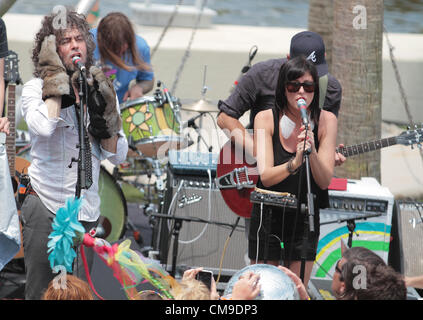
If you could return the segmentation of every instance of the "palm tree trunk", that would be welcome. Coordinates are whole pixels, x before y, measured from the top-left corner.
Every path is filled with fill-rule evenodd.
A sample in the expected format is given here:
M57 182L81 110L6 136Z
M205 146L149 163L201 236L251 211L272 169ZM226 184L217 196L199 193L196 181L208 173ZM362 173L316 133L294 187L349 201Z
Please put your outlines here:
M341 83L343 90L343 96L338 121L338 142L347 145L351 145L371 140L380 139L381 135L382 62L383 9L383 0L334 0L334 12L332 59L332 73ZM347 160L341 167L337 167L335 171L337 176L356 179L367 176L373 177L380 181L380 149Z
M315 32L321 35L323 39L325 44L326 55L326 59L329 68L329 72L332 73L331 67L332 65L332 50L333 28L333 12L334 0L310 0L309 3L308 30Z

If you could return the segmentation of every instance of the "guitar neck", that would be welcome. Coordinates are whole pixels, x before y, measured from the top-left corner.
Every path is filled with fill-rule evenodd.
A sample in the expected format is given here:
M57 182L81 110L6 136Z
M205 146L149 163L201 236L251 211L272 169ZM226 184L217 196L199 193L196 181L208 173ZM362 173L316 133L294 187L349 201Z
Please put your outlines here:
M350 146L339 148L336 149L336 151L342 154L346 157L348 157L376 150L398 144L397 139L397 137L388 137L390 138L386 138L378 140L372 141Z
M10 134L6 138L6 149L8 157L10 176L13 177L15 176L15 157L16 151L15 140L16 136L15 121L15 85L10 84L8 85L7 104L7 116L10 123L10 129L9 127Z

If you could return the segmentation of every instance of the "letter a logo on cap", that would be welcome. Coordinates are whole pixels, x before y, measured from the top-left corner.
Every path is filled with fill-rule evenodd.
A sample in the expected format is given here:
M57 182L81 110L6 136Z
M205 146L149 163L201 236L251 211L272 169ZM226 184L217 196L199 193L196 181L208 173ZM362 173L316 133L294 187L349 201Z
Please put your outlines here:
M316 63L316 58L315 51L313 51L306 59L306 60L310 60L314 63Z

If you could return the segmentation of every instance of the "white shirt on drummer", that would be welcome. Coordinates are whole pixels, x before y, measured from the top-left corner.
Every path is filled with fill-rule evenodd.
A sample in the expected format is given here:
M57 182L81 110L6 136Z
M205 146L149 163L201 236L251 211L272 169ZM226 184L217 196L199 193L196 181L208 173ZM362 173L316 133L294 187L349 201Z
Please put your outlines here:
M21 102L22 106L22 113L28 127L32 146L30 153L32 161L28 171L31 181L31 185L45 206L55 214L57 210L65 205L67 199L75 196L78 165L75 161L69 169L72 158L79 159L79 149L75 147L79 142L78 128L74 106L62 109L59 118L49 119L47 107L42 98L42 89L43 83L42 79L34 78L29 81L23 86ZM89 189L82 189L81 194L83 201L78 219L84 221L96 221L100 215L100 198L98 194L98 183L101 161L105 159L116 165L124 161L128 151L128 145L126 137L121 128L119 135L116 154L106 151L100 145L96 157L95 147L98 146L90 135L92 146L92 173L93 183ZM119 111L119 104L116 96L116 106Z

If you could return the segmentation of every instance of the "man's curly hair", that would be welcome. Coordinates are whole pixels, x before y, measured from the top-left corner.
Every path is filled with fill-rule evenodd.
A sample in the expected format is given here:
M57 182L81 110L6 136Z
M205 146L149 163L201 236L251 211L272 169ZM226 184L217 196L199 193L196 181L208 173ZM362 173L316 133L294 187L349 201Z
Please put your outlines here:
M60 13L53 13L44 17L41 28L35 37L35 42L32 54L32 59L34 66L34 70L33 74L36 78L40 76L39 61L39 55L42 43L46 37L52 34L56 35L56 48L58 45L65 32L70 29L75 28L79 30L85 39L87 49L86 68L89 69L93 64L93 53L95 49L95 44L92 35L89 31L90 27L86 21L85 16L74 11L66 7L66 15L62 16L59 16ZM61 21L60 26L64 22L66 27L65 28L61 28L56 25L58 20L66 17L65 21Z

